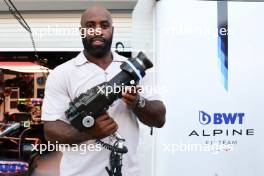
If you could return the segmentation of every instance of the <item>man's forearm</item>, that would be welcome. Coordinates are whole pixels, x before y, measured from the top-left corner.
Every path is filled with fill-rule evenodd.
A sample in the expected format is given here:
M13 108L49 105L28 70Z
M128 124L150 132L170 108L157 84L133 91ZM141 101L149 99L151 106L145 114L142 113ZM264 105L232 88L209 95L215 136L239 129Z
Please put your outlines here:
M80 132L76 129L70 125L60 120L56 120L58 121L46 121L44 124L45 139L51 142L54 143L57 141L62 144L78 144L80 143L88 140L92 138L85 132Z
M133 110L133 111L138 117L141 122L148 126L153 127L161 128L165 123L165 119L166 109L164 105L161 101L156 100L154 101L150 101L146 100L145 102L145 106L144 108L140 108L136 106Z

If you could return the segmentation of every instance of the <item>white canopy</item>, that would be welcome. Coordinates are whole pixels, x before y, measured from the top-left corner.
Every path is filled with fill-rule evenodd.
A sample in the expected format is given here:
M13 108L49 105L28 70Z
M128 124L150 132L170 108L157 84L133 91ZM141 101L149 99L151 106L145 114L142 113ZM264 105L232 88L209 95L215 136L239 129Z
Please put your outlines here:
M51 70L43 66L30 62L0 62L0 69L6 69L18 72L27 73L47 73L51 71Z

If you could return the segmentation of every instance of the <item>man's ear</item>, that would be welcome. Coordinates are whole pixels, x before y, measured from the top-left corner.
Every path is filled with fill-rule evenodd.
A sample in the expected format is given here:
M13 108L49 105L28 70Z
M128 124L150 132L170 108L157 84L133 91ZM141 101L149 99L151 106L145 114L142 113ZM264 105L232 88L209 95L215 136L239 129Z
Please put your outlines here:
M81 35L81 38L85 38L86 36L85 30L82 30L85 28L79 27L79 31Z
M80 25L79 30L79 32L82 34L83 33L83 29Z
M112 35L114 32L114 26L112 26Z

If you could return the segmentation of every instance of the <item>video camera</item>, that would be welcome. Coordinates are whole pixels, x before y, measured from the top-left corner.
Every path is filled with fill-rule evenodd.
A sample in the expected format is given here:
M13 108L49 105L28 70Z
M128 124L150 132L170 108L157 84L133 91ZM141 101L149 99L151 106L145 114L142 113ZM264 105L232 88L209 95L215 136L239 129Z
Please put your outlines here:
M118 91L115 91L115 89L126 86L136 85L140 79L142 79L145 75L145 71L153 66L152 62L147 58L143 52L139 52L136 58L131 58L122 63L120 67L122 71L120 72L108 82L102 83L92 88L81 94L72 101L69 105L69 109L65 113L66 117L75 128L81 131L83 131L88 128L92 127L97 117L107 111L110 105L117 99L122 97L122 92Z

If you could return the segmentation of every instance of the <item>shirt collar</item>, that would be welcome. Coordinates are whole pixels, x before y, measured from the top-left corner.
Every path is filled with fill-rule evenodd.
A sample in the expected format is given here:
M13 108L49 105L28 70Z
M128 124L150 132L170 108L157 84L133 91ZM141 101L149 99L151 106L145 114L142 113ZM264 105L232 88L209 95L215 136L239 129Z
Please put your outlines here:
M76 58L75 58L74 62L76 66L80 66L86 63L90 63L90 61L88 61L83 52L84 51L80 52ZM115 52L112 52L113 56L113 62L123 62L127 59L124 57L119 55Z
M82 50L74 60L74 62L76 66L80 66L84 64L89 62L84 55L84 54Z

